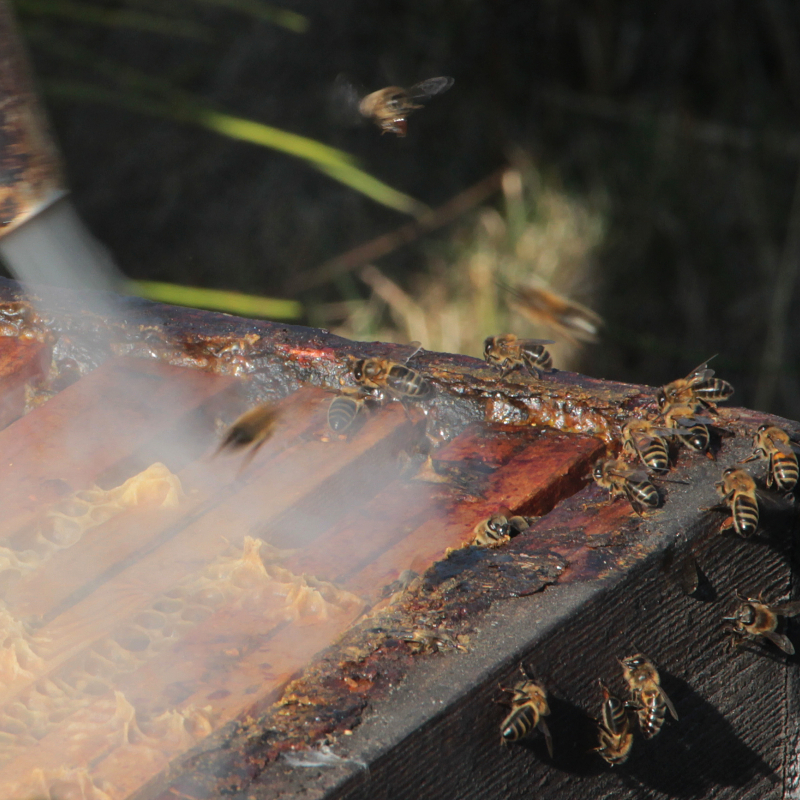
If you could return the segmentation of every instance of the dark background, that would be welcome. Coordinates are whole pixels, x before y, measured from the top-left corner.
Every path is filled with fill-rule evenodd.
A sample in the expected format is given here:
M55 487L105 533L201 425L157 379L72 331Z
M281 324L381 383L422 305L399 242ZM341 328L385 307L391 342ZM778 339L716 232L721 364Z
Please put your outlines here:
M408 221L291 157L182 124L108 105L66 99L51 88L65 78L120 88L91 61L64 56L64 44L162 79L226 111L320 140L350 152L376 177L434 207L471 186L522 150L549 182L601 209L607 225L601 246L592 254L596 293L585 299L608 321L601 342L582 351L581 371L608 378L657 384L682 376L714 352L716 372L737 386L734 402L800 418L796 282L800 257L800 10L788 0L644 3L639 0L551 0L508 2L497 0L286 0L280 4L308 16L309 29L301 34L210 3L187 0L123 6L203 24L211 34L208 42L73 19L28 0L16 2L80 213L129 276L289 297L298 274ZM452 75L456 85L411 119L407 139L381 136L375 127L339 128L328 113L330 88L341 71L372 89L391 83L407 85L431 76ZM458 226L449 226L380 260L380 270L411 292L429 263L430 237L446 241ZM356 278L346 278L298 294L314 322L313 306L370 293Z

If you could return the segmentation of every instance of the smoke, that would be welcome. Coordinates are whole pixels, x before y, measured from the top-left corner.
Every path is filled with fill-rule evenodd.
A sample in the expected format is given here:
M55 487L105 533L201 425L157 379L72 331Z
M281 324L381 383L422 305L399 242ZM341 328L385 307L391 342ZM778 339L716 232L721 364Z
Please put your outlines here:
M56 297L63 314L65 289L75 290L77 318L83 311L102 316L107 324L106 341L91 340L111 356L64 388L51 392L52 374L36 392L28 414L0 431L0 494L5 512L0 536L0 728L0 798L74 797L83 800L123 800L226 722L275 697L299 670L357 619L385 584L410 564L402 546L397 570L384 558L406 535L386 517L371 520L367 539L362 506L383 491L400 473L397 455L407 435L407 417L397 406L369 416L351 439L332 435L326 424L330 393L307 385L282 402L277 428L244 470L241 456L213 457L225 428L243 411L241 378L167 364L162 351L148 349L154 326L140 330L137 346L114 344L123 323L112 294L122 279L109 255L84 228L68 200L62 199L0 241L0 253L16 277L33 291L41 314ZM156 358L113 358L132 350ZM339 758L321 748L312 762ZM66 345L57 341L53 369ZM404 499L413 506L418 496L411 490Z
M86 303L81 310L104 314L113 313L111 298L102 298L92 292L120 292L123 279L109 251L91 235L78 216L69 198L65 196L53 203L16 229L0 239L0 256L16 279L27 286L35 287L46 305L48 296L53 294L60 288L83 292L82 301Z

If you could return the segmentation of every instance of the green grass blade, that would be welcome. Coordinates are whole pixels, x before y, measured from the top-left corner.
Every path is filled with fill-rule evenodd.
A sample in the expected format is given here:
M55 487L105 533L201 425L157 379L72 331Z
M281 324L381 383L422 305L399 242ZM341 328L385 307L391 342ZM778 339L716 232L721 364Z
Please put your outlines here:
M172 18L126 9L110 9L74 0L14 0L13 6L20 14L31 17L52 16L83 23L123 28L128 28L171 36L177 36L202 41L212 41L211 31L206 27L190 20Z
M293 300L271 298L246 294L238 292L186 286L153 281L142 281L128 280L125 285L127 292L156 302L221 311L239 316L286 320L300 319L303 312L302 304Z
M352 155L314 140L257 122L217 111L194 100L187 100L187 95L176 92L172 102L151 99L137 94L119 92L83 82L70 80L43 81L43 88L46 94L57 98L96 102L118 106L164 119L193 124L232 138L271 148L302 159L329 176L385 206L418 217L428 211L427 206L382 182L355 166L355 159Z
M252 16L258 20L278 25L296 33L304 33L308 30L309 22L307 17L296 12L281 8L269 3L264 3L257 0L195 0L195 1L217 6Z

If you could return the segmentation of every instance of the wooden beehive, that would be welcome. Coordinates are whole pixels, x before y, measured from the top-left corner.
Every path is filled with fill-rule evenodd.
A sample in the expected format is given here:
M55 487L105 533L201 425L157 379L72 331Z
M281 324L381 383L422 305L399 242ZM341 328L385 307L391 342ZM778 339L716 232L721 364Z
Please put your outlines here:
M793 661L758 644L731 656L721 625L736 591L779 597L791 592L793 516L774 515L768 536L751 542L720 534L714 486L723 468L749 455L753 431L766 418L740 409L722 410L716 461L682 451L659 510L640 518L625 501L613 503L590 480L591 465L614 443L621 422L652 407L654 391L555 372L539 380L516 374L501 382L496 372L474 359L422 352L414 363L437 387L427 413L392 402L371 410L348 436L333 435L326 426L327 405L348 375L347 355L404 358L402 347L348 342L318 331L125 301L115 319L86 316L66 293L39 313L7 283L0 298L0 378L2 391L0 588L5 641L0 663L0 797L99 798L484 797L776 797L792 790L797 736ZM639 650L654 659L680 716L651 741L636 740L630 762L613 771L594 754L600 678L622 691L618 659ZM555 751L551 760L539 736L509 748L500 744L502 686L513 685L521 661L549 688ZM242 458L212 457L225 426L249 405L276 402L281 414L275 434L243 469ZM467 547L475 524L502 507L538 518L531 530L496 550ZM681 587L692 555L705 576L691 597Z

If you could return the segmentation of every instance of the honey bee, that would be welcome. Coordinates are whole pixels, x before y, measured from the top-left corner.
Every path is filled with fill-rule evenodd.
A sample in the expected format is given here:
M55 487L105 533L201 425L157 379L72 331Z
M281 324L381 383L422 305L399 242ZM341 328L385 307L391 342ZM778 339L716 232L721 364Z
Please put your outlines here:
M628 708L620 699L610 694L606 685L600 680L600 684L603 694L603 701L601 709L601 718L598 723L599 746L595 749L606 762L613 767L625 763L629 757L633 742L633 736Z
M331 430L337 433L344 433L352 426L361 410L364 406L366 401L366 395L358 396L347 393L338 395L334 397L329 406L327 414L328 425Z
M512 536L523 532L529 528L530 523L528 518L520 516L507 516L501 513L497 513L475 525L472 546L487 546L494 547L508 542Z
M447 649L463 651L467 649L440 627L432 629L424 628L417 628L412 631L401 634L399 638L407 644L414 654L433 654L441 652Z
M227 430L218 449L217 454L225 450L234 451L250 448L250 452L245 460L244 465L249 463L263 444L273 435L280 412L273 403L264 403L242 414Z
M658 406L663 411L668 404L689 404L695 411L700 405L713 412L716 410L716 403L724 401L730 398L734 392L732 385L726 381L713 377L715 372L707 367L709 359L697 367L685 378L673 381L660 388L658 395Z
M506 377L510 372L519 367L525 368L533 375L538 377L542 371L549 371L552 367L552 358L545 345L554 343L550 340L526 339L519 339L513 334L504 334L485 338L484 346L484 357L487 362L502 369L502 377Z
M609 490L612 500L619 497L625 496L638 514L642 514L645 510L658 508L660 501L658 491L644 471L634 469L619 458L598 461L593 468L593 478L598 485Z
M638 456L647 467L656 472L666 472L669 468L669 453L667 441L663 438L665 434L671 435L674 431L659 427L647 420L638 420L632 419L626 423L622 430L622 438L623 450Z
M398 363L387 359L367 358L358 359L352 356L348 356L353 377L360 386L370 390L384 390L398 399L408 399L416 401L428 400L433 394L433 387L420 372L409 367L404 363ZM408 361L421 349L419 347L405 360Z
M673 705L660 685L660 677L654 665L642 654L637 654L620 661L623 671L623 677L628 685L631 696L631 705L636 711L640 729L646 739L650 739L658 733L663 725L667 709L674 719L679 718Z
M513 304L522 314L538 324L548 326L575 346L580 341L596 342L603 319L589 308L569 299L542 285L530 285L511 287L499 282L498 283L518 299Z
M723 471L722 480L714 486L730 509L733 527L738 535L747 538L756 532L759 522L759 507L754 479L746 471L732 467Z
M524 679L516 684L511 690L501 687L502 691L511 693L511 711L501 724L502 743L510 743L528 736L534 728L538 727L544 736L549 754L552 759L553 753L552 737L544 719L550 712L547 700L546 690L526 674L524 668L520 666Z
M768 459L767 482L767 488L775 487L783 492L792 492L798 483L798 459L789 436L784 430L774 426L761 425L754 438L754 449L752 455L743 462Z
M763 597L755 598L745 598L736 594L741 603L736 610L733 617L725 617L724 621L733 623L731 632L740 643L747 639L762 637L767 639L788 655L792 655L796 652L794 646L787 636L776 632L782 617L792 617L800 614L800 601L793 601L773 606L764 602Z
M713 423L712 419L696 415L694 405L685 403L667 403L663 411L663 417L667 428L671 429L671 434L676 436L685 445L691 449L701 453L707 453L710 445L710 436L708 425Z
M391 132L400 137L405 137L407 130L407 118L410 113L424 106L414 101L424 101L449 89L454 84L454 78L442 76L425 80L407 89L396 86L390 86L368 94L361 99L358 105L359 113L364 117L371 120L381 129L381 133Z

